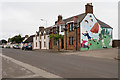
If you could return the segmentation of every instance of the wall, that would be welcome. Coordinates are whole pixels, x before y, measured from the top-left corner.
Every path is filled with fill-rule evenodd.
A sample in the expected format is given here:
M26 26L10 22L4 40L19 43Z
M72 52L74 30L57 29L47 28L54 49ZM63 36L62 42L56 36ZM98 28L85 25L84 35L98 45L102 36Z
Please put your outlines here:
M42 36L41 37L41 49L49 49L49 35L45 35L45 40L44 38L44 35ZM45 45L47 46L44 46L44 41L46 44Z
M66 33L65 31L64 40L64 49L66 49L66 34L67 36L67 50L75 50L76 48L76 35L77 37L77 48L79 51L80 47L80 23L79 26L77 29L77 36L76 33L76 29L70 31L70 25L73 23L71 22L67 24L68 28ZM74 39L74 43L73 44L69 44L69 40L70 36L72 38L73 37ZM71 38L71 43L72 41L72 40ZM74 25L73 26L74 28Z
M113 40L113 47L119 47L120 49L120 40Z
M111 46L112 42L112 29L110 28L101 28L101 27L95 18L93 14L88 13L81 23L80 25L81 27L81 41L80 39L81 46L81 50L85 50L98 49L108 48L112 48L112 44Z
M40 49L39 38L39 36L37 36L37 39L36 41L36 36L34 37L33 38L33 49ZM36 48L36 43L37 42L37 46Z

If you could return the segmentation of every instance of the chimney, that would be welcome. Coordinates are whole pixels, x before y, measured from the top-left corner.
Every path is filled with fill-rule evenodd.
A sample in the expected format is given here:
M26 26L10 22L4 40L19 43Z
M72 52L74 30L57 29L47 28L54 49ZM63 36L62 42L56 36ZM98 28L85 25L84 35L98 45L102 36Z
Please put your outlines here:
M42 26L39 27L39 32L45 28Z
M25 38L28 38L28 35L25 35Z
M62 15L59 15L58 17L58 21L61 21L62 19Z
M85 13L87 14L88 13L92 13L93 15L93 8L92 3L87 3L85 6Z

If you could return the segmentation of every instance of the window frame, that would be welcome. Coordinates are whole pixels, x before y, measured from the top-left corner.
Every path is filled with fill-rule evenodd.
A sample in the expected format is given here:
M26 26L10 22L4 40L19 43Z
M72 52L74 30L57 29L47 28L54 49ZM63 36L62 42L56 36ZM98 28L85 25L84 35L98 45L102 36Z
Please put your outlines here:
M69 45L71 45L71 37L69 37Z
M72 37L72 45L74 45L74 37Z

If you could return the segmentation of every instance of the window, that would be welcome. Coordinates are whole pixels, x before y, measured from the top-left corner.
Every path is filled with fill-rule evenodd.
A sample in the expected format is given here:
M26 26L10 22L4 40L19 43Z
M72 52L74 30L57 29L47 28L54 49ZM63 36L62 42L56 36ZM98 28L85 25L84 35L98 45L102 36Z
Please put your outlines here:
M56 35L57 33L57 27L56 29Z
M63 27L65 26L61 25L61 32L65 31L63 29Z
M54 45L56 45L56 42L54 38Z
M73 22L72 24L71 22L72 32L74 29Z
M46 47L46 42L44 42L44 47Z
M37 46L37 41L36 43L36 48Z
M54 34L56 33L56 29L54 27L54 32L53 30Z
M44 39L46 39L45 33L44 35Z
M69 24L69 31L71 31L71 24Z
M36 41L37 39L37 34L36 36Z
M40 38L41 40L41 36L40 34Z
M69 37L69 45L71 45L71 37Z
M74 37L72 37L72 45L74 45Z

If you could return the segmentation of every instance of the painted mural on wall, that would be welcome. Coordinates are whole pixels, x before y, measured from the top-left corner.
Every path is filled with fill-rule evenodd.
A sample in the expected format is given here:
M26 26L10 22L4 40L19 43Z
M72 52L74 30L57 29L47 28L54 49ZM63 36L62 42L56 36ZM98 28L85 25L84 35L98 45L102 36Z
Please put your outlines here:
M84 50L97 49L112 48L112 29L110 28L102 28L97 21L93 15L94 14L87 14L87 16L85 17L81 23L81 50Z

